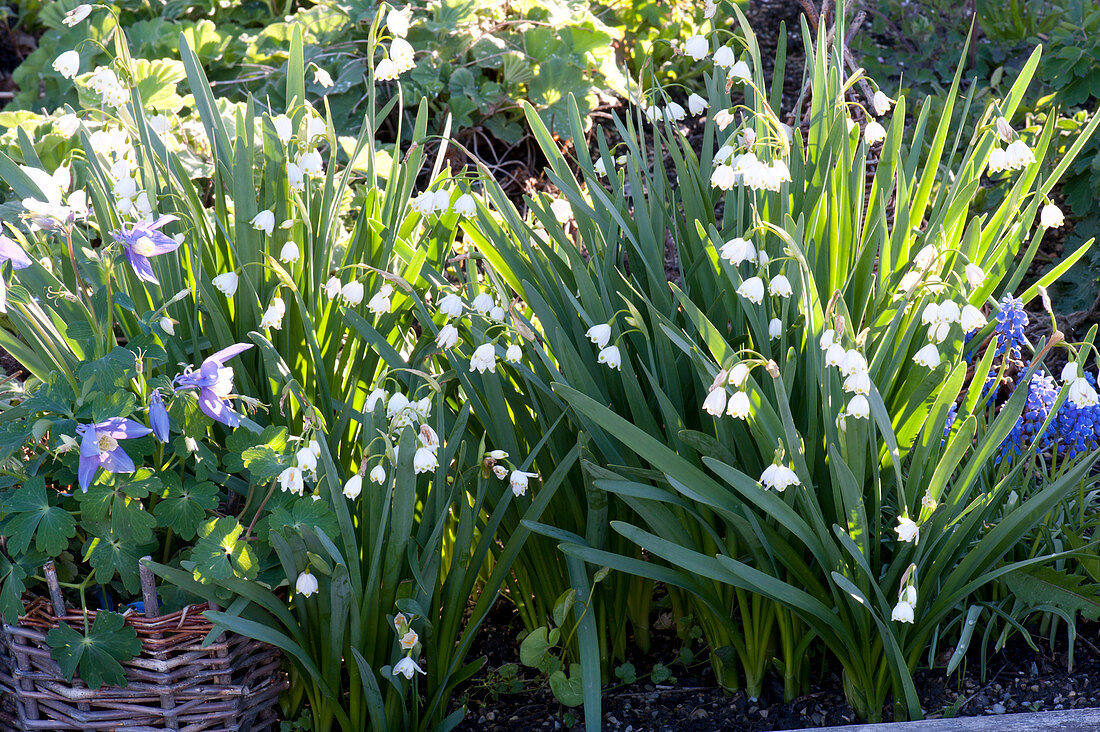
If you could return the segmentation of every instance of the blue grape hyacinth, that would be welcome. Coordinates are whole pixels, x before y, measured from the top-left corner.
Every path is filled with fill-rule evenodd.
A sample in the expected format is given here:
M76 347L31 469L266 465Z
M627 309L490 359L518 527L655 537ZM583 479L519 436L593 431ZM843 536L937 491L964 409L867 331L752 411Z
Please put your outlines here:
M1050 432L1057 436L1059 452L1071 458L1080 453L1095 449L1100 445L1100 406L1078 407L1068 398L1059 409L1052 423ZM1096 383L1095 376L1086 371L1084 379L1095 389Z
M1063 457L1073 458L1082 453L1100 448L1100 406L1079 407L1067 399L1058 409L1048 429L1035 446L1038 451L1050 450ZM1033 375L1027 386L1027 398L1023 412L1002 444L995 461L999 463L1004 459L1012 460L1027 450L1038 437L1038 433L1054 405L1060 390L1054 379L1043 371ZM1095 386L1095 377L1086 371L1085 377L1091 386Z
M994 332L999 342L998 348L995 355L1001 355L1007 352L1010 357L1019 357L1021 346L1025 343L1024 329L1028 323L1028 317L1023 308L1023 302L1018 298L1014 298L1010 295L1006 295L1000 304L995 316L996 324Z
M941 441L941 445L946 441L950 434L951 429L955 422L957 417L958 405L957 403L953 403L949 408L944 427L943 437Z
M1039 372L1033 375L1027 386L1027 399L1021 415L1003 442L995 462L999 463L1006 457L1010 459L1018 456L1029 448L1049 414L1057 398L1059 389L1054 379L1044 372ZM1056 440L1053 424L1037 446L1040 451Z

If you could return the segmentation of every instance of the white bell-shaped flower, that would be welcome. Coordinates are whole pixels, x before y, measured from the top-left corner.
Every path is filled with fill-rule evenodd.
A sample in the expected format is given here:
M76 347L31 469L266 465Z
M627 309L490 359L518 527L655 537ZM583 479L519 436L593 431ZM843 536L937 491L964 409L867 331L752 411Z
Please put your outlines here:
M743 281L737 289L737 294L752 303L758 305L762 302L764 294L764 283L760 277L755 276Z
M725 389L721 388L717 388L710 391L704 401L702 407L704 411L713 416L721 416L725 410L728 395Z
M357 473L351 476L344 484L342 492L345 497L352 500L356 499L361 494L363 481L362 476Z
M476 348L470 360L470 371L477 371L482 374L487 370L492 373L495 373L496 357L494 344L490 343L485 343Z
M867 419L870 414L869 402L866 396L857 393L850 401L847 407L846 415L858 419Z
M700 61L708 55L710 48L708 40L703 35L693 35L686 40L684 46L684 53L696 61Z
M214 277L211 281L215 288L219 290L225 297L232 297L237 290L239 279L236 272L227 272Z
M440 300L438 306L439 312L449 317L458 317L462 315L464 307L463 299L455 293L449 293Z
M1043 227L1048 228L1060 228L1064 223L1064 216L1062 212L1056 205L1049 203L1042 208L1040 215L1040 222Z
M911 542L916 543L919 539L919 526L909 518L903 516L898 518L898 526L894 529L898 535L899 541L907 543Z
M609 345L601 350L597 358L598 363L604 364L614 370L621 370L621 352L617 345Z
M920 349L915 355L913 359L916 364L932 369L939 366L941 362L940 354L937 348L934 344L928 344Z
M727 403L726 412L729 416L740 419L746 419L751 412L751 403L747 392L743 391L736 391L729 399Z
M607 346L611 336L611 325L604 323L592 326L586 333L586 337L598 348L602 349Z
M271 235L275 226L275 216L273 210L263 210L254 216L250 221L251 225L254 229L263 231L266 235Z
M311 574L309 570L307 569L298 575L295 585L296 592L304 597L308 597L315 593L319 590L319 583L315 576Z

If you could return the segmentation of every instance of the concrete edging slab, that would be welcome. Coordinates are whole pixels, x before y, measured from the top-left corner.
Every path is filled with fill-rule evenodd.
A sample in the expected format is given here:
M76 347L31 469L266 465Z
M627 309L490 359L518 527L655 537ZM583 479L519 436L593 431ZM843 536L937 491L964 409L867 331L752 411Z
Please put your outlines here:
M1100 708L1090 708L1032 713L1024 713L963 717L905 722L837 726L818 728L815 732L1007 732L1031 732L1038 730L1065 732L1080 732L1088 730L1100 730Z

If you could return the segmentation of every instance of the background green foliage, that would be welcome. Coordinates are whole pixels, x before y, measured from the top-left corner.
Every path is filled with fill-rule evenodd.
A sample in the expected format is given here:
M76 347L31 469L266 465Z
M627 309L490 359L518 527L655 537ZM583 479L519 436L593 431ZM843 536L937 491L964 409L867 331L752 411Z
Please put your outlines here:
M898 94L929 95L941 106L957 61L952 53L928 54L931 44L946 48L962 48L974 19L974 38L964 74L967 85L974 84L976 101L1003 95L1036 45L1046 48L1030 90L1020 108L1029 120L1028 127L1019 131L1030 140L1051 113L1058 117L1056 151L1063 154L1068 141L1081 130L1089 115L1100 109L1100 5L1090 0L978 0L974 18L971 4L936 0L884 0L873 4L865 30L854 38L857 55L871 77ZM1100 233L1100 215L1095 204L1100 195L1100 136L1092 136L1057 190L1077 223L1064 244L1063 256L1075 251L1085 240ZM1094 252L1068 274L1057 291L1062 297L1061 309L1068 312L1091 307L1100 273L1100 260Z
M413 14L409 40L417 50L417 66L403 82L408 99L428 98L435 132L440 132L448 113L455 129L481 126L496 139L512 144L524 136L520 101L530 101L550 128L565 131L565 101L573 94L584 114L603 102L628 93L628 76L636 73L651 53L659 66L674 56L673 43L692 34L703 19L702 6L684 1L598 4L584 0L522 0L504 3L482 3L471 0L444 0L433 4L411 3ZM370 0L316 3L214 2L207 0L179 0L163 3L123 0L114 4L130 41L134 58L142 59L178 59L177 38L183 31L219 95L239 101L249 92L262 104L281 109L291 27L296 21L304 30L304 58L307 71L323 69L335 83L326 88L307 72L307 92L313 97L326 97L339 134L356 134L368 93L365 51L370 22L379 4ZM70 29L60 21L77 0L64 0L55 3L25 3L13 25L40 36L39 47L19 66L13 78L20 90L8 110L48 111L78 102L74 85L50 67L59 49L78 48L82 56L82 72L108 62L106 51L95 53L95 45L107 45L116 21L103 12ZM690 75L690 67L683 63L667 71L674 76Z

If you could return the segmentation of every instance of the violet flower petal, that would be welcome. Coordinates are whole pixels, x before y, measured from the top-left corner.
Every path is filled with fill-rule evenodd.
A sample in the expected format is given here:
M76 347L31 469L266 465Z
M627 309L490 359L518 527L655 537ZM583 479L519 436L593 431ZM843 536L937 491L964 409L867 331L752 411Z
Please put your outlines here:
M148 238L152 245L152 250L148 256L154 256L171 252L178 248L180 244L170 237L160 232L154 231L142 231L138 230L133 237L133 242L136 243L141 237Z
M207 363L213 362L222 365L228 360L245 351L252 348L252 344L239 343L225 348L211 355L204 361L203 366L205 367Z
M23 269L32 265L32 260L19 244L12 239L4 235L0 235L0 262L7 261L11 261L14 270Z
M198 404L201 410L208 416L218 422L234 428L239 425L239 416L209 388L202 388L199 393Z
M147 257L138 254L128 247L124 249L126 257L135 273L139 279L155 284L160 284L154 273Z
M99 432L108 435L116 440L137 438L145 436L151 433L151 429L133 420L120 417L114 417L103 421L93 426Z
M152 393L148 409L148 414L149 424L155 437L159 442L164 443L168 441L170 426L169 418L159 389L154 389Z
M90 484L100 465L99 457L87 457L82 455L79 461L78 470L78 480L81 490L86 493Z
M76 432L82 436L80 451L81 458L97 458L99 454L99 449L96 431L93 426L87 425L78 425Z
M116 447L115 449L108 452L101 453L99 461L102 468L106 471L112 473L131 473L135 471L135 466L132 460L121 447Z
M168 223L178 220L177 216L169 214L166 214L159 217L158 219L151 223L146 225L149 229L159 229Z

